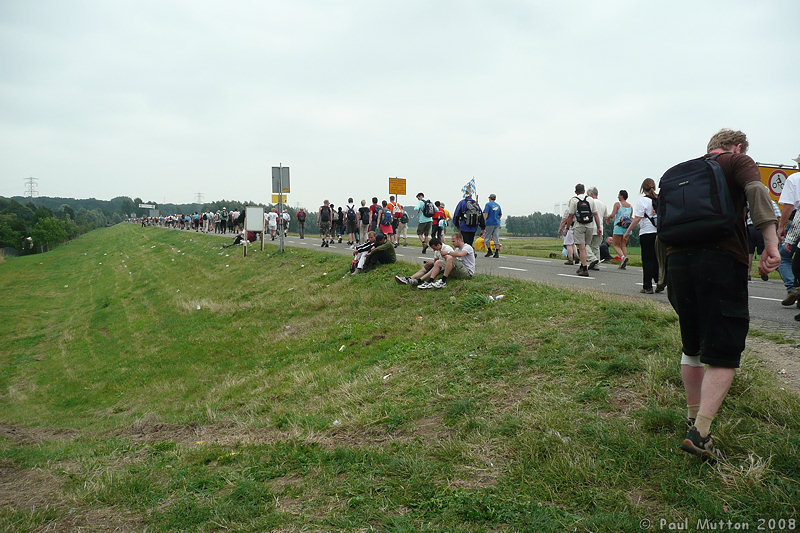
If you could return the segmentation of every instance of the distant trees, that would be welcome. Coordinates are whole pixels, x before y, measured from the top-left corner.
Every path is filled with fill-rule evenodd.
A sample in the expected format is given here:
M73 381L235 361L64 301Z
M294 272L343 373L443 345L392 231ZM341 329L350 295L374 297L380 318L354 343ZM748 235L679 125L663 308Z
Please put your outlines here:
M43 198L35 198L36 203L29 200L24 204L13 198L9 199L0 197L0 248L12 248L22 254L38 253L51 249L55 246L88 231L108 225L109 221L118 222L122 220L120 213L113 212L120 206L111 206L108 201L108 214L98 207L90 210L79 205L83 202L89 202L89 205L98 205L98 200L79 200Z
M526 216L509 216L506 220L506 230L513 235L522 236L535 236L558 237L558 229L562 218L556 214L536 212Z

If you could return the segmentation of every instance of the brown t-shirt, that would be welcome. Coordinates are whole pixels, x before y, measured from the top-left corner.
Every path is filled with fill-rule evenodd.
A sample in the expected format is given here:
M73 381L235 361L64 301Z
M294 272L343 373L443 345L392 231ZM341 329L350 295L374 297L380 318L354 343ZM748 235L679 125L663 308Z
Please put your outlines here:
M735 231L716 241L712 241L693 246L667 246L667 254L699 248L716 249L731 256L738 262L748 265L749 261L747 245L747 232L745 223L746 215L746 198L744 190L746 183L753 181L761 182L759 169L752 158L743 154L722 153L718 156L717 161L720 165L725 175L731 195L735 210L739 215L736 220ZM707 158L714 154L706 154Z

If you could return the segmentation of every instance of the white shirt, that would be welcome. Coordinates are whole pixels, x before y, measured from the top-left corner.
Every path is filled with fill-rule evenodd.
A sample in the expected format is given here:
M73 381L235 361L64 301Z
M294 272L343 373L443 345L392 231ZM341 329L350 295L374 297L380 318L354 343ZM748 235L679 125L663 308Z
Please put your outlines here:
M651 223L650 219L646 218L645 214L652 219L655 218L655 211L653 207L652 201L649 197L643 196L637 202L634 207L633 212L633 217L641 217L639 224L640 228L639 235L646 234L656 233L657 231L656 227Z
M285 222L289 222L291 217L290 216L288 212L284 212L282 216L282 217Z
M463 265L471 275L474 275L475 267L475 256L474 249L468 244L464 243L463 247L456 250L459 251L465 251L468 253L462 257L457 257L457 259L461 261Z
M796 210L800 205L800 172L797 172L790 175L784 184L778 203L782 205L792 205Z
M442 257L442 251L449 253L454 251L452 247L446 244L442 243L441 249L439 250L434 250L434 260L441 259Z
M277 225L278 214L274 212L270 212L265 215L265 217L268 221L268 225L271 227L276 227Z
M608 215L607 207L603 202L598 199L594 199L595 206L596 208L596 212L601 221L602 222Z

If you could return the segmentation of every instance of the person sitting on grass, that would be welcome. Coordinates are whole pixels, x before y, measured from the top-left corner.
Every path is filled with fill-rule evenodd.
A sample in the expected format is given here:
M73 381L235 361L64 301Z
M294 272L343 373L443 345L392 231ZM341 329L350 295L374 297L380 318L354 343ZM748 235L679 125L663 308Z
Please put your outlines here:
M356 269L356 273L368 272L380 264L388 264L396 262L396 255L392 241L388 241L386 234L381 233L376 235L374 246L362 259L363 263L360 260L360 264Z
M457 232L451 236L452 243L455 249L450 252L442 252L440 251L442 258L436 261L431 271L431 279L435 278L439 271L443 271L442 278L433 282L426 282L418 285L417 289L437 289L445 287L448 277L455 279L469 279L473 276L475 267L475 252L471 245L465 243L461 233Z
M407 277L395 276L395 280L400 284L416 286L423 282L433 281L432 274L435 262L442 259L442 252L452 252L454 248L441 242L440 238L434 237L429 240L429 247L434 250L434 255L432 260L424 262L422 268L411 276ZM438 275L439 269L436 272Z
M360 273L366 259L367 253L375 246L376 234L373 230L367 233L367 239L360 245L354 248L353 253L354 258L350 268L350 273L353 274L358 270Z

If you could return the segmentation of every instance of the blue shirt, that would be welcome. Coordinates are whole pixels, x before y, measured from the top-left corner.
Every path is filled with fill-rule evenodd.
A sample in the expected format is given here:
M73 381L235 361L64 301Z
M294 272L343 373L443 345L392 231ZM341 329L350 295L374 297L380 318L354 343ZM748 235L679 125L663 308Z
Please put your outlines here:
M493 201L489 201L482 212L487 214L485 225L490 226L500 226L500 219L502 215L502 211L499 205Z

